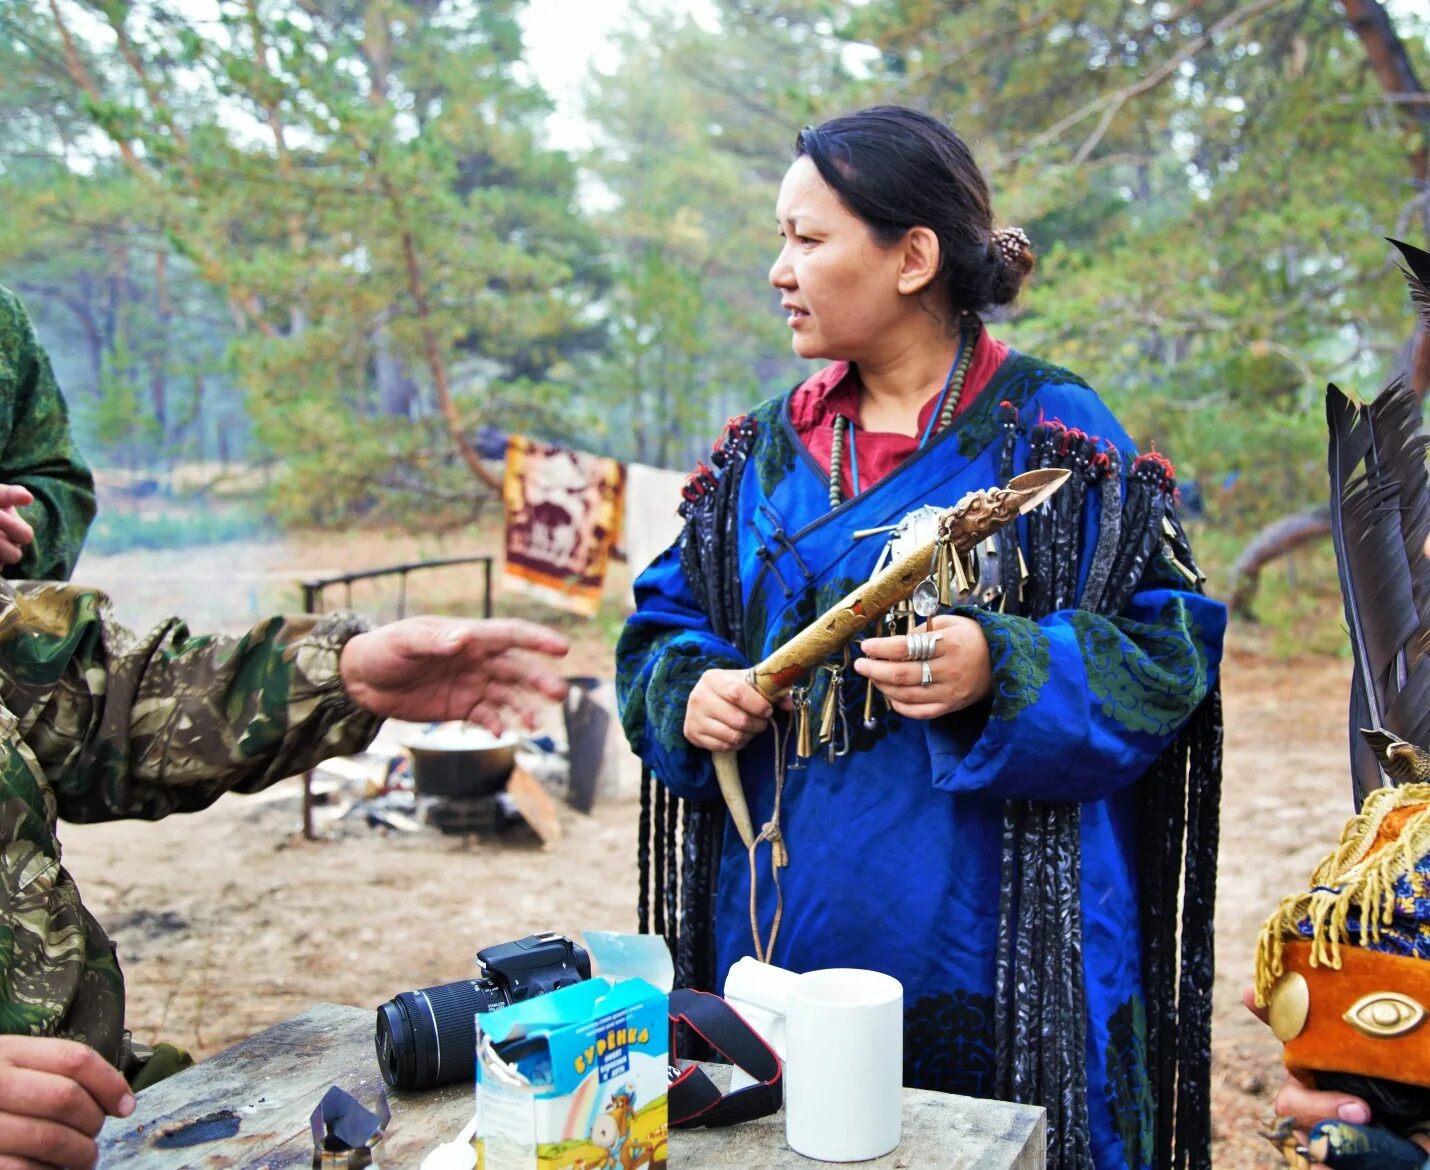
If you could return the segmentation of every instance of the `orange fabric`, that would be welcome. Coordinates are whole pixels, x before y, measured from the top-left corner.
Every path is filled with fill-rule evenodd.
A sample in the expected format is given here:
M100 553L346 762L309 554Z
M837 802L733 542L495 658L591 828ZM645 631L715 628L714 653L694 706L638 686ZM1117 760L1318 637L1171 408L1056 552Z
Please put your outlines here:
M1365 856L1371 856L1386 845L1398 842L1400 835L1409 819L1425 810L1428 806L1424 804L1418 804L1395 809L1387 814L1379 826L1375 838Z
M1394 1081L1430 1087L1430 1017L1409 1033L1391 1038L1370 1037L1349 1025L1342 1017L1360 998L1378 992L1395 992L1416 999L1430 1016L1430 961L1366 950L1353 944L1340 947L1341 969L1310 965L1311 943L1291 943L1285 948L1284 969L1304 976L1310 993L1310 1006L1303 1032L1285 1044L1284 1061L1289 1071L1312 1082L1316 1071L1331 1071L1381 1077Z

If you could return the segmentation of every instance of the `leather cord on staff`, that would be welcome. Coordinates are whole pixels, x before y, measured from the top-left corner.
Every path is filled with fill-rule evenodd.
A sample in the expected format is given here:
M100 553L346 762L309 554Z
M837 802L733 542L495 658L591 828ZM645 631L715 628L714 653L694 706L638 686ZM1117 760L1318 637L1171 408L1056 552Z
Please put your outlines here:
M782 736L776 736L775 791L771 815L758 836L749 845L750 887L749 912L755 958L764 963L772 962L773 951L782 920L783 908L783 897L779 874L781 869L789 863L787 850L781 833L780 822L782 794L786 776L788 743L794 723L792 718L786 725ZM772 872L776 896L776 905L768 940L762 944L758 916L758 880L757 849L761 841L768 841L772 849Z

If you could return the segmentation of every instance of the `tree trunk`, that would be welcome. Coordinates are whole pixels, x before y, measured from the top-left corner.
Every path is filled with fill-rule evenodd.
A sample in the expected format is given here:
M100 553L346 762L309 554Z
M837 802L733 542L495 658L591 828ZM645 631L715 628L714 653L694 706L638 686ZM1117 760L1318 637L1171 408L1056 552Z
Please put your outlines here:
M193 379L193 405L191 414L193 430L195 437L195 458L200 464L204 462L207 450L207 437L205 431L205 383L202 373L195 373Z
M467 440L464 423L452 393L448 369L431 322L431 313L422 270L412 232L406 221L405 210L387 178L383 176L379 181L396 218L408 279L408 290L415 305L420 326L426 360L449 436L466 464L480 482L497 493L502 489L502 481L486 468L476 451Z
M1419 141L1411 153L1411 169L1422 196L1430 179L1430 107L1422 103L1402 100L1409 95L1423 95L1424 91L1415 73L1409 56L1380 0L1341 0L1347 20L1365 48L1370 64L1387 95L1397 98L1396 109L1409 128L1419 131ZM1430 237L1430 205L1426 205L1421 215L1426 235Z
M405 205L386 174L378 173L378 184L391 209L398 231L407 278L408 292L415 306L422 338L424 355L447 431L459 454L477 479L494 492L501 492L502 481L487 468L466 438L464 421L453 396L447 364L433 327L424 271L413 230L408 220ZM385 105L392 47L386 12L380 4L372 3L365 10L363 52L368 64L371 85L369 99L374 105Z
M378 394L378 410L385 416L411 418L418 387L399 357L393 353L389 329L384 321L371 336L373 348L373 374Z
M161 250L155 256L154 269L156 318L159 326L157 343L149 358L151 404L160 437L160 455L172 470L166 371L169 359L169 339L172 305L169 295L167 276L167 254Z
M1235 616L1254 621L1251 605L1259 585L1259 574L1266 564L1306 544L1331 534L1329 508L1319 508L1313 511L1284 517L1263 528L1239 555L1232 568L1229 589L1228 605Z

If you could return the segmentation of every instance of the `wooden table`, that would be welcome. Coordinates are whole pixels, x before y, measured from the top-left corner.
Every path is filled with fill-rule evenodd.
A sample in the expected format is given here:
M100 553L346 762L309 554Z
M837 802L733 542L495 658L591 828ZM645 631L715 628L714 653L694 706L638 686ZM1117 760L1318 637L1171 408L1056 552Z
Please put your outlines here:
M152 1170L240 1167L261 1170L310 1166L313 1150L308 1118L329 1086L336 1084L369 1105L382 1085L373 1046L374 1011L355 1007L321 1004L139 1094L136 1112L128 1119L110 1119L100 1137L101 1167ZM901 1144L895 1152L861 1166L977 1170L1040 1170L1045 1164L1045 1116L1041 1109L906 1088ZM392 1118L377 1160L382 1168L416 1168L434 1145L455 1137L473 1114L473 1085L457 1084L421 1093L388 1092ZM786 1147L783 1114L720 1130L676 1130L670 1135L670 1165L677 1168L808 1168L816 1164Z

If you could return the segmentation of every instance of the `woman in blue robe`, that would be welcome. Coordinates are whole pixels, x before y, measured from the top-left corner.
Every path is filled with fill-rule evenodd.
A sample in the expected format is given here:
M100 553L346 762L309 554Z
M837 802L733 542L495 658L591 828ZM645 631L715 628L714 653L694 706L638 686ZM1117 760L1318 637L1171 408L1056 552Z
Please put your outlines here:
M656 919L681 952L713 946L713 962L679 962L684 980L721 986L731 962L754 953L750 855L718 802L711 750L735 749L755 826L777 817L787 855L771 963L797 971L848 966L884 970L904 984L906 1084L1047 1106L1050 1166L1139 1167L1206 1160L1206 1058L1219 718L1215 692L1225 611L1203 595L1172 502L1170 468L1157 456L1139 458L1118 422L1081 378L991 341L977 313L1012 300L1032 261L1022 233L993 230L986 187L965 147L947 127L913 111L881 107L803 131L776 210L784 245L770 277L790 315L795 352L836 364L731 424L714 462L686 487L687 532L637 579L637 608L618 645L618 687L627 737L661 785L656 794ZM867 637L833 696L849 728L846 755L816 754L775 778L789 723L743 679L746 671L874 573L889 527L925 504L943 508L1032 466L1073 469L1061 495L996 543L975 591L924 627L941 636L925 666L904 637ZM771 849L755 855L754 923L767 938L778 908ZM1178 897L1184 847L1188 857L1182 971L1177 975ZM821 669L808 697L819 712L836 673ZM880 693L866 725L865 685Z

